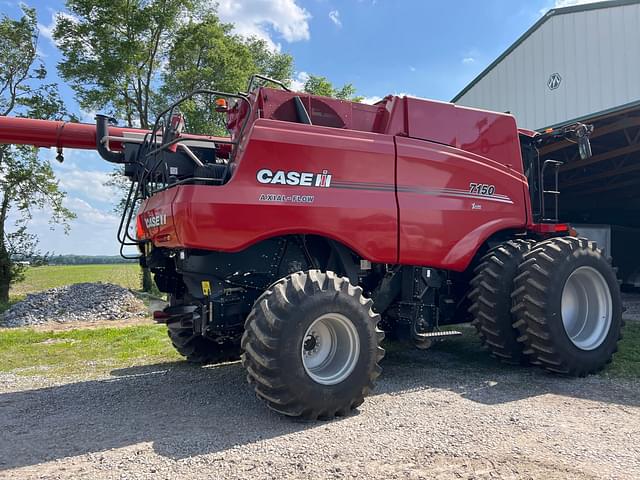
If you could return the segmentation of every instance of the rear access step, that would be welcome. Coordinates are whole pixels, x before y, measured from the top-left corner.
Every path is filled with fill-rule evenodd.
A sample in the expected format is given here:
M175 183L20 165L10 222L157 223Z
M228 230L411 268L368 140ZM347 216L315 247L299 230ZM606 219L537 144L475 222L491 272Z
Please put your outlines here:
M446 331L437 331L425 333L414 333L415 336L421 339L435 339L444 337L457 336L461 336L463 332L452 330Z
M182 327L189 327L193 326L193 321L200 318L196 311L198 307L194 305L179 305L165 308L164 310L158 310L153 312L153 317L155 322L169 325L175 323L180 323Z

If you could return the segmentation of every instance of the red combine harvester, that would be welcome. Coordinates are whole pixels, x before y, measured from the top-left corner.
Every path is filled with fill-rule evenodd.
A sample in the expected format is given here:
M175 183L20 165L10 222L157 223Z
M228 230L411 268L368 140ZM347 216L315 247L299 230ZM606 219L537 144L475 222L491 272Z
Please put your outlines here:
M614 354L623 322L618 282L609 261L593 242L573 236L569 226L558 221L557 161L540 161L537 148L555 141L574 139L583 158L590 156L589 126L578 124L541 134L518 129L513 116L414 98L389 96L372 106L289 91L282 83L276 89L256 85L270 80L256 75L243 95L200 90L164 110L151 131L114 128L107 117L97 116L97 126L0 117L0 142L48 147L96 149L105 160L122 165L132 184L118 236L121 244L139 246L141 264L150 267L159 289L169 295L170 305L154 317L166 325L175 348L190 361L214 363L241 358L257 394L273 409L290 416L325 418L346 414L361 404L380 373L383 334L413 340L420 349L457 332L442 327L471 320L491 353L507 362L538 365L555 372L581 376L601 369ZM186 134L180 105L203 98L225 116L228 138Z

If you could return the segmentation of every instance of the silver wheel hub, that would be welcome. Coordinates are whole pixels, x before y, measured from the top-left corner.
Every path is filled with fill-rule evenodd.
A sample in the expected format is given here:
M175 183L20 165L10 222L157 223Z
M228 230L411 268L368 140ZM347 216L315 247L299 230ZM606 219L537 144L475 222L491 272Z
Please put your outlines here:
M568 278L563 288L561 306L563 326L571 342L578 348L582 350L594 350L602 344L609 333L612 321L612 299L607 282L601 273L592 267L584 266L576 269Z
M357 363L360 352L360 342L355 325L346 316L336 313L329 313L316 318L308 328L303 339L301 349L302 362L306 372L314 382L325 385L335 385L345 380L353 371Z

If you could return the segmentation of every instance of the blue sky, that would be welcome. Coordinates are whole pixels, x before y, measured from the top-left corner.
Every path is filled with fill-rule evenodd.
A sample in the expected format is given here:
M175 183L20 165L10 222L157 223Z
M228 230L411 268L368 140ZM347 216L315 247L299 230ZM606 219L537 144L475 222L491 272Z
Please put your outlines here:
M522 34L550 8L589 2L584 0L463 0L446 2L422 0L218 0L219 13L223 20L234 24L238 33L263 37L274 48L291 54L295 60L295 83L303 82L308 73L326 76L335 84L352 83L370 102L391 92L448 101ZM67 205L79 215L67 236L60 229L50 230L47 211L36 213L30 228L40 236L42 250L58 253L95 254L117 254L120 249L115 237L119 218L112 211L118 195L103 184L111 167L92 152L67 150L65 163L61 165L54 161L54 151L42 150L43 157L51 159L62 186L68 193ZM69 108L86 121L92 121L93 113L80 111L72 91L56 76L56 64L60 56L50 37L55 15L64 11L64 1L31 0L26 2L37 9L41 32L39 50L53 80L60 83L63 96ZM12 0L0 0L0 12L13 17L19 16L19 2Z

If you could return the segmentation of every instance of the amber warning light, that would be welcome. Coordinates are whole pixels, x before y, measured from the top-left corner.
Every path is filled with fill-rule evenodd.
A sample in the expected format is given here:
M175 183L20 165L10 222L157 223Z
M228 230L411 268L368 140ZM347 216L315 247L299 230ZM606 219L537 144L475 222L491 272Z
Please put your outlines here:
M227 100L223 98L219 98L215 100L215 106L216 104L215 110L218 112L226 112L228 109Z

